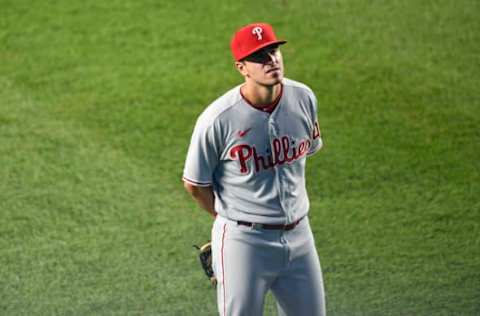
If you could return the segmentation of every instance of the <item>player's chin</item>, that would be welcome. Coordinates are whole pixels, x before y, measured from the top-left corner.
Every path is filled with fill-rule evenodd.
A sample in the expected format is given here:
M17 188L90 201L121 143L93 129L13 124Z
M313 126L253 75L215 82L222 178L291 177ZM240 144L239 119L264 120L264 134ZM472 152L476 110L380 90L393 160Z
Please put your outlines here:
M283 74L280 72L275 71L267 74L268 76L266 79L267 83L268 81L270 85L275 85L282 82L283 78Z

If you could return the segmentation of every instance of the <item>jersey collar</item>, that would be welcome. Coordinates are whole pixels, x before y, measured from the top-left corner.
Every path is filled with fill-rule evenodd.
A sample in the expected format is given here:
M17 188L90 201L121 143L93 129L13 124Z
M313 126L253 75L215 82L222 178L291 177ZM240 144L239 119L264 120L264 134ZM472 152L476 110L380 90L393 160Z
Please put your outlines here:
M279 94L273 102L269 104L263 105L259 107L254 106L243 94L239 88L240 92L240 93L244 101L250 106L259 111L264 112L270 114L273 112L279 103L281 98L283 94L283 83L281 83L280 86L280 92Z

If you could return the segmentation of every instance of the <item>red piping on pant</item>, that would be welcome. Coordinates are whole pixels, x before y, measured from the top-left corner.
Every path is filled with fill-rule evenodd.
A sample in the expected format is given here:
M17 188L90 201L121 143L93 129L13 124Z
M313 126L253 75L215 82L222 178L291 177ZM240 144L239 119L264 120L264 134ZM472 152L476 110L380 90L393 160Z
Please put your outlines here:
M224 241L226 230L226 225L225 223L223 227L222 242L221 252L222 264L222 271L223 289L223 296L224 312L224 316L226 316L226 298L225 279L225 275L224 256Z

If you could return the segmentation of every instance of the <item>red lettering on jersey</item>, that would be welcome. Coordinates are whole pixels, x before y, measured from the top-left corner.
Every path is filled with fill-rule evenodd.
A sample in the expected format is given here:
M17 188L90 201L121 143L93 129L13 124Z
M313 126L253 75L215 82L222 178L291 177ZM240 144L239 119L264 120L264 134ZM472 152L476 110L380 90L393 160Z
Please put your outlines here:
M284 156L283 154L285 162L290 162L294 160L295 152L294 155L291 157L288 156L290 145L288 137L284 136L280 139L282 139L283 150Z
M297 153L299 157L303 155L304 154L306 150L305 151L306 146L306 142L301 142L298 148L298 153Z
M311 146L311 143L309 139L304 139L299 142L297 147L290 145L290 139L286 136L279 138L274 138L271 145L272 149L272 153L265 156L258 154L255 146L251 146L247 144L241 144L231 148L230 153L231 158L235 160L239 160L241 173L248 173L249 169L247 163L252 157L256 172L271 169L278 165L281 165L285 163L291 163L301 158L306 155Z
M230 150L230 154L231 158L235 160L238 159L241 167L240 170L241 173L246 173L248 172L248 168L246 163L250 158L252 155L252 147L247 144L241 144L243 145L238 145L234 147ZM238 158L235 157L238 156Z
M272 168L274 166L271 155L264 158L263 156L257 154L256 149L257 148L253 147L253 155L255 164L255 168L256 172L260 171L263 168L265 170Z
M275 138L272 142L273 152L273 164L275 165L279 164L280 165L284 163L284 160L280 159L280 156L282 149L281 150L282 145L279 139Z

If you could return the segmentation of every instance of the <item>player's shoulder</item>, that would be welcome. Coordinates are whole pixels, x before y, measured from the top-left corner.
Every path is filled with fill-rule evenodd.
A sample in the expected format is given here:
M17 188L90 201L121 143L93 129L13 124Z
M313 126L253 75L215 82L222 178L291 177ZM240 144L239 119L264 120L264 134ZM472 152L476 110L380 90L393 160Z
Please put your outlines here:
M217 120L224 114L241 102L240 85L238 85L228 91L208 105L200 115L197 121L197 124L200 123L203 125L210 125Z
M293 90L296 93L301 94L314 95L313 91L310 87L303 83L287 78L283 78L282 82L285 88Z
M284 87L284 93L287 99L293 101L289 104L299 104L303 106L312 107L310 106L316 107L317 99L313 91L310 87L305 84L288 78L284 78L282 82ZM299 103L294 101L300 101Z

